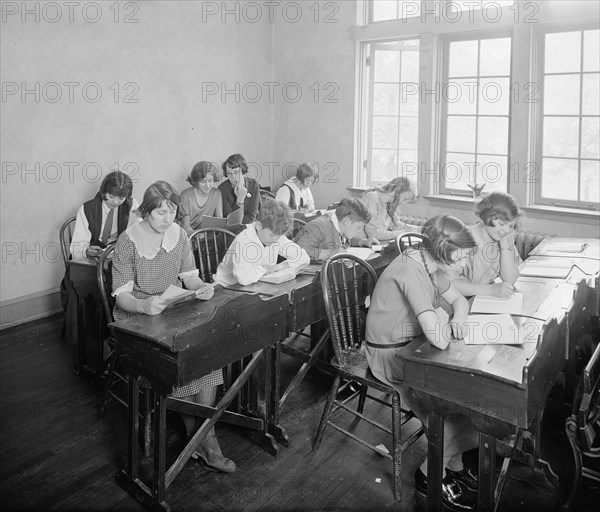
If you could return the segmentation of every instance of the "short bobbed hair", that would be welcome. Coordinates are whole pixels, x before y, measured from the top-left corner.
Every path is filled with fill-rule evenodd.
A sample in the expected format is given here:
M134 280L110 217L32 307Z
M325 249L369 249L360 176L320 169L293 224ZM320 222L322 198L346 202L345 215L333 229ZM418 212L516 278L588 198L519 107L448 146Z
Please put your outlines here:
M226 161L222 165L222 170L225 177L227 176L227 167L232 168L241 168L243 176L248 173L248 167L246 161L241 154L234 154L229 156Z
M486 226L494 226L494 221L499 220L505 222L511 222L516 220L518 225L522 213L516 200L509 194L501 192L492 192L477 203L475 210L476 216L480 218Z
M395 213L402 199L402 194L406 192L411 192L416 198L416 191L414 183L406 177L397 177L388 182L387 184L369 189L364 193L375 191L386 193L393 193L393 199L391 203L391 211Z
M173 187L168 182L162 181L157 181L146 189L142 202L137 211L142 219L146 219L149 214L160 206L165 200L169 206L173 206L177 208L176 221L180 221L182 218L179 195Z
M190 174L186 179L192 186L197 187L201 181L205 179L208 175L212 175L216 181L219 170L217 165L211 162L204 161L200 161L194 165Z
M99 193L103 200L106 200L107 193L114 196L124 197L130 199L132 195L133 186L131 178L126 174L120 171L113 171L106 175L101 184Z
M296 173L296 179L304 185L305 181L308 177L312 177L316 180L318 176L316 169L312 164L308 163L303 163L298 166Z
M343 198L335 210L335 214L338 220L340 221L346 218L350 218L351 222L362 222L366 224L371 221L371 214L360 200L355 198Z
M269 229L273 232L274 235L285 235L290 231L293 221L293 217L291 209L286 205L272 199L268 199L262 204L257 216L257 221L260 221L262 227Z
M425 224L422 231L423 237L423 247L432 257L437 263L449 264L453 264L452 255L457 249L470 249L475 250L477 245L469 228L459 219L450 215L440 215L430 218Z

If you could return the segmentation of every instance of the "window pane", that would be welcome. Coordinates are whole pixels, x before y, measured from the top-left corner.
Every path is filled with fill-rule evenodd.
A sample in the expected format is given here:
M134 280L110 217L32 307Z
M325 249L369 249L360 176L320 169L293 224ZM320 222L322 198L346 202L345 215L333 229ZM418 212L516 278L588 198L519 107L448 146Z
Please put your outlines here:
M398 111L399 103L399 86L394 84L374 84L374 93L373 112L375 115L380 114L386 114L395 113Z
M600 49L599 30L588 30L584 32L584 60L583 71L600 71L600 58L599 51Z
M447 151L455 151L469 153L475 153L475 136L476 118L472 116L448 116L447 127L447 138L446 147Z
M479 57L480 61L480 76L487 76L510 75L511 43L510 38L502 38L500 39L487 39L481 40L480 53Z
M506 193L507 189L507 156L483 155L479 154L477 158L478 162L477 169L477 184L485 184L485 192L501 191Z
M568 157L579 158L579 153L578 149L579 143L579 118L573 117L566 117L562 118L554 117L544 117L543 150L543 156Z
M397 18L397 0L372 0L372 21L379 21L393 19Z
M401 85L401 100L400 113L401 115L416 116L418 115L419 103L419 83L403 83Z
M476 79L471 78L465 79L457 79L449 80L444 89L442 96L448 105L448 114L476 114L477 100L477 88L478 84Z
M545 73L566 72L580 72L581 42L581 32L564 32L562 33L554 33L546 34L545 43Z
M478 153L485 153L506 155L508 152L508 118L500 117L480 117L478 127L478 145L477 149Z
M473 41L450 42L448 77L456 77L477 76L478 41L476 40Z
M498 6L502 7L505 6L512 6L515 0L446 0L453 9L453 10L468 13L470 10L486 8L494 8Z
M402 149L416 149L418 140L418 119L415 117L400 117L400 130L398 143L398 147Z
M374 116L373 121L373 148L396 148L396 142L398 138L397 127L398 121L398 117L386 117Z
M403 51L401 60L402 66L402 82L412 82L419 83L419 53L416 51Z
M583 201L600 202L600 161L595 161L581 160L581 195L580 199Z
M548 158L543 158L542 186L542 196L546 198L552 198L560 200L577 200L578 174L577 167L579 163L575 160L568 160Z
M544 86L544 113L548 115L553 115L557 114L562 115L579 115L580 111L580 74L572 75L553 75L545 77Z
M479 80L479 114L484 115L509 115L509 105L510 95L508 78L488 78Z
M400 52L394 51L376 50L374 53L374 82L399 82L400 64Z
M471 191L467 185L475 183L475 156L462 154L448 153L445 166L441 171L443 183L449 188L458 190Z
M383 182L387 182L397 176L397 152L394 150L388 150L374 149L372 152L372 166L371 181Z
M597 117L593 118L582 118L582 139L581 158L600 158L600 118Z
M400 174L408 172L412 173L413 178L415 175L415 171L417 164L418 154L417 156L417 151L407 150L402 150L398 152L398 160L400 164Z
M600 115L600 74L595 73L593 74L589 74L583 75L583 98L582 113L585 115Z

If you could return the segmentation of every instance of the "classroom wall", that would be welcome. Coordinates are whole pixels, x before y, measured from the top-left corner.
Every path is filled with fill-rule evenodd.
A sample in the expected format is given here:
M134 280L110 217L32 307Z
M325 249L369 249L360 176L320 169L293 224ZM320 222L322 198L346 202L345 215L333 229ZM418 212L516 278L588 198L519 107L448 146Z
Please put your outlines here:
M1 230L2 247L0 305L3 326L60 308L57 292L64 270L58 243L58 230L65 220L74 215L82 202L94 196L104 175L117 168L133 175L135 199L141 201L144 189L155 180L166 179L181 191L187 184L184 180L194 163L202 159L221 162L231 153L240 152L253 161L272 161L273 104L266 101L250 102L252 90L242 88L246 83L272 80L272 24L265 15L258 19L250 11L244 14L254 22L244 22L240 9L224 16L206 10L217 2L155 1L142 3L82 2L70 7L62 2L2 2L1 66L3 90L1 124L2 141Z

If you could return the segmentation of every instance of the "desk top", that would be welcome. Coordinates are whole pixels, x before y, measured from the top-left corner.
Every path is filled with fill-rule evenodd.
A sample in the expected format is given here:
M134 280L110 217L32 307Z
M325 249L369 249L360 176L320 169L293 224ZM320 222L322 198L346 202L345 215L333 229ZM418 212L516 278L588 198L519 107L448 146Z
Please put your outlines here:
M600 259L600 240L592 238L564 238L552 237L550 238L546 238L537 246L531 251L530 256L540 256L563 257L571 259L574 258L595 259L596 260ZM583 243L587 244L584 250L578 253L568 252L551 251L552 245L557 242L574 243Z

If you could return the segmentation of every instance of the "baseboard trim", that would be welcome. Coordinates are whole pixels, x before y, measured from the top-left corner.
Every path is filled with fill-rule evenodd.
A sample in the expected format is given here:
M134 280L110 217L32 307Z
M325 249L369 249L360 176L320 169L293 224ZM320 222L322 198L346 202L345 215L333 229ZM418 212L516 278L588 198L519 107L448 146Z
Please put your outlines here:
M0 302L0 331L32 321L41 319L53 315L62 311L60 291L56 289L49 289L20 297Z

